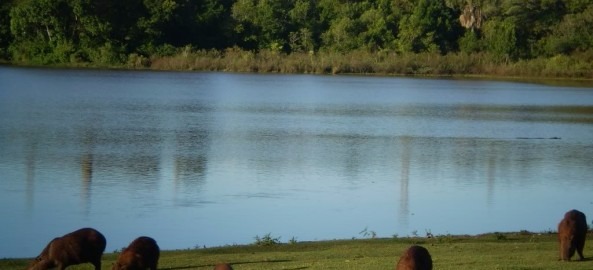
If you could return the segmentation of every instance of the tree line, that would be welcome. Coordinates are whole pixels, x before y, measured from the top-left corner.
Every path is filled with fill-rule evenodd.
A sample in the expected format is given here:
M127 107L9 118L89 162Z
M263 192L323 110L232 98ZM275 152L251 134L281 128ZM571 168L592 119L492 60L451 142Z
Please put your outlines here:
M485 54L499 62L515 62L527 59L562 57L593 57L593 1L587 0L124 0L3 0L0 4L0 57L14 63L37 64L71 64L90 63L96 65L115 65L129 62L131 57L148 59L204 50L224 51L230 48L252 52L274 52L286 55L297 53L313 54L317 53L346 54L363 51L372 54L389 53L397 55L430 53L439 55L460 54Z

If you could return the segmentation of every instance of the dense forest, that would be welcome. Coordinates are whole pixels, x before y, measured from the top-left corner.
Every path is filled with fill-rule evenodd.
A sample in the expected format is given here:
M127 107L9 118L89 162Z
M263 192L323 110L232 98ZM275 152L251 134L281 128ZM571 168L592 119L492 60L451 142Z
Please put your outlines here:
M15 64L118 67L116 66L221 70L241 70L239 60L244 59L247 71L312 72L448 73L496 73L496 69L512 67L512 72L531 69L547 76L593 77L593 1L589 0L124 0L1 0L0 5L0 58ZM290 62L292 69L279 62ZM541 73L541 69L550 69L549 73Z

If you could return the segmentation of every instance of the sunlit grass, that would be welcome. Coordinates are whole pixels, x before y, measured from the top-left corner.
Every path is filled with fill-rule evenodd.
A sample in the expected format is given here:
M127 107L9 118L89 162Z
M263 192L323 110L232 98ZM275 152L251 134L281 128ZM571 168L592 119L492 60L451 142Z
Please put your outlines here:
M212 269L216 263L225 262L231 263L235 269L377 269L393 269L401 253L410 245L417 244L425 246L431 253L435 269L572 269L593 269L593 236L589 234L584 253L588 260L584 261L562 262L558 260L558 247L556 235L551 233L533 234L523 232L504 234L497 233L480 236L438 236L431 238L406 238L346 240L257 245L233 246L190 250L162 251L158 269ZM29 259L0 259L0 269L24 269ZM110 269L117 254L104 254L102 269ZM92 269L91 264L74 267L68 269Z
M335 74L415 75L426 76L486 76L512 78L560 78L593 79L593 62L589 61L593 56L585 54L581 57L561 56L515 61L503 61L489 54L483 53L468 54L460 53L452 53L445 55L434 53L398 53L387 51L372 52L364 51L354 51L345 53L331 52L294 52L289 54L267 50L257 52L247 51L237 48L230 48L223 51L209 50L200 50L196 51L184 50L173 56L157 56L142 61L136 56L130 60L132 68L145 68L161 70L183 70L282 73Z

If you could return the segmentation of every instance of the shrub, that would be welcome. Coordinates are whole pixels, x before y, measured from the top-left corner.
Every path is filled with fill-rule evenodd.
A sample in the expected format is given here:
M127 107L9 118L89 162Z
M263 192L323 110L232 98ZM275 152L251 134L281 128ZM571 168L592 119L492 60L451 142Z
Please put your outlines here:
M259 235L256 235L255 238L255 245L260 246L271 246L275 245L280 244L280 237L272 237L270 232L261 237L260 239Z

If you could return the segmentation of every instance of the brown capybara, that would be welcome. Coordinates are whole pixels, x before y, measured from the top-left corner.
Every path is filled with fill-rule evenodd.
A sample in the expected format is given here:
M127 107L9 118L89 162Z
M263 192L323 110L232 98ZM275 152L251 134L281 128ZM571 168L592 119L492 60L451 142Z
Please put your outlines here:
M414 245L408 248L401 256L396 266L396 270L432 270L432 259L427 249L421 246Z
M147 269L156 270L160 254L160 250L155 240L149 237L141 236L132 241L127 248L122 251L112 269L115 270L143 270Z
M576 250L581 260L584 260L583 252L587 231L588 230L585 214L577 210L572 210L565 213L564 217L558 225L558 235L560 247L560 260L570 261Z
M101 270L101 258L106 246L106 238L98 231L91 228L83 228L67 234L61 237L54 238L44 249L41 253L30 265L27 269L32 270L42 270L56 268L62 270L71 265L86 263L94 264L95 270Z
M215 265L214 270L233 270L233 269L230 264L223 263Z

